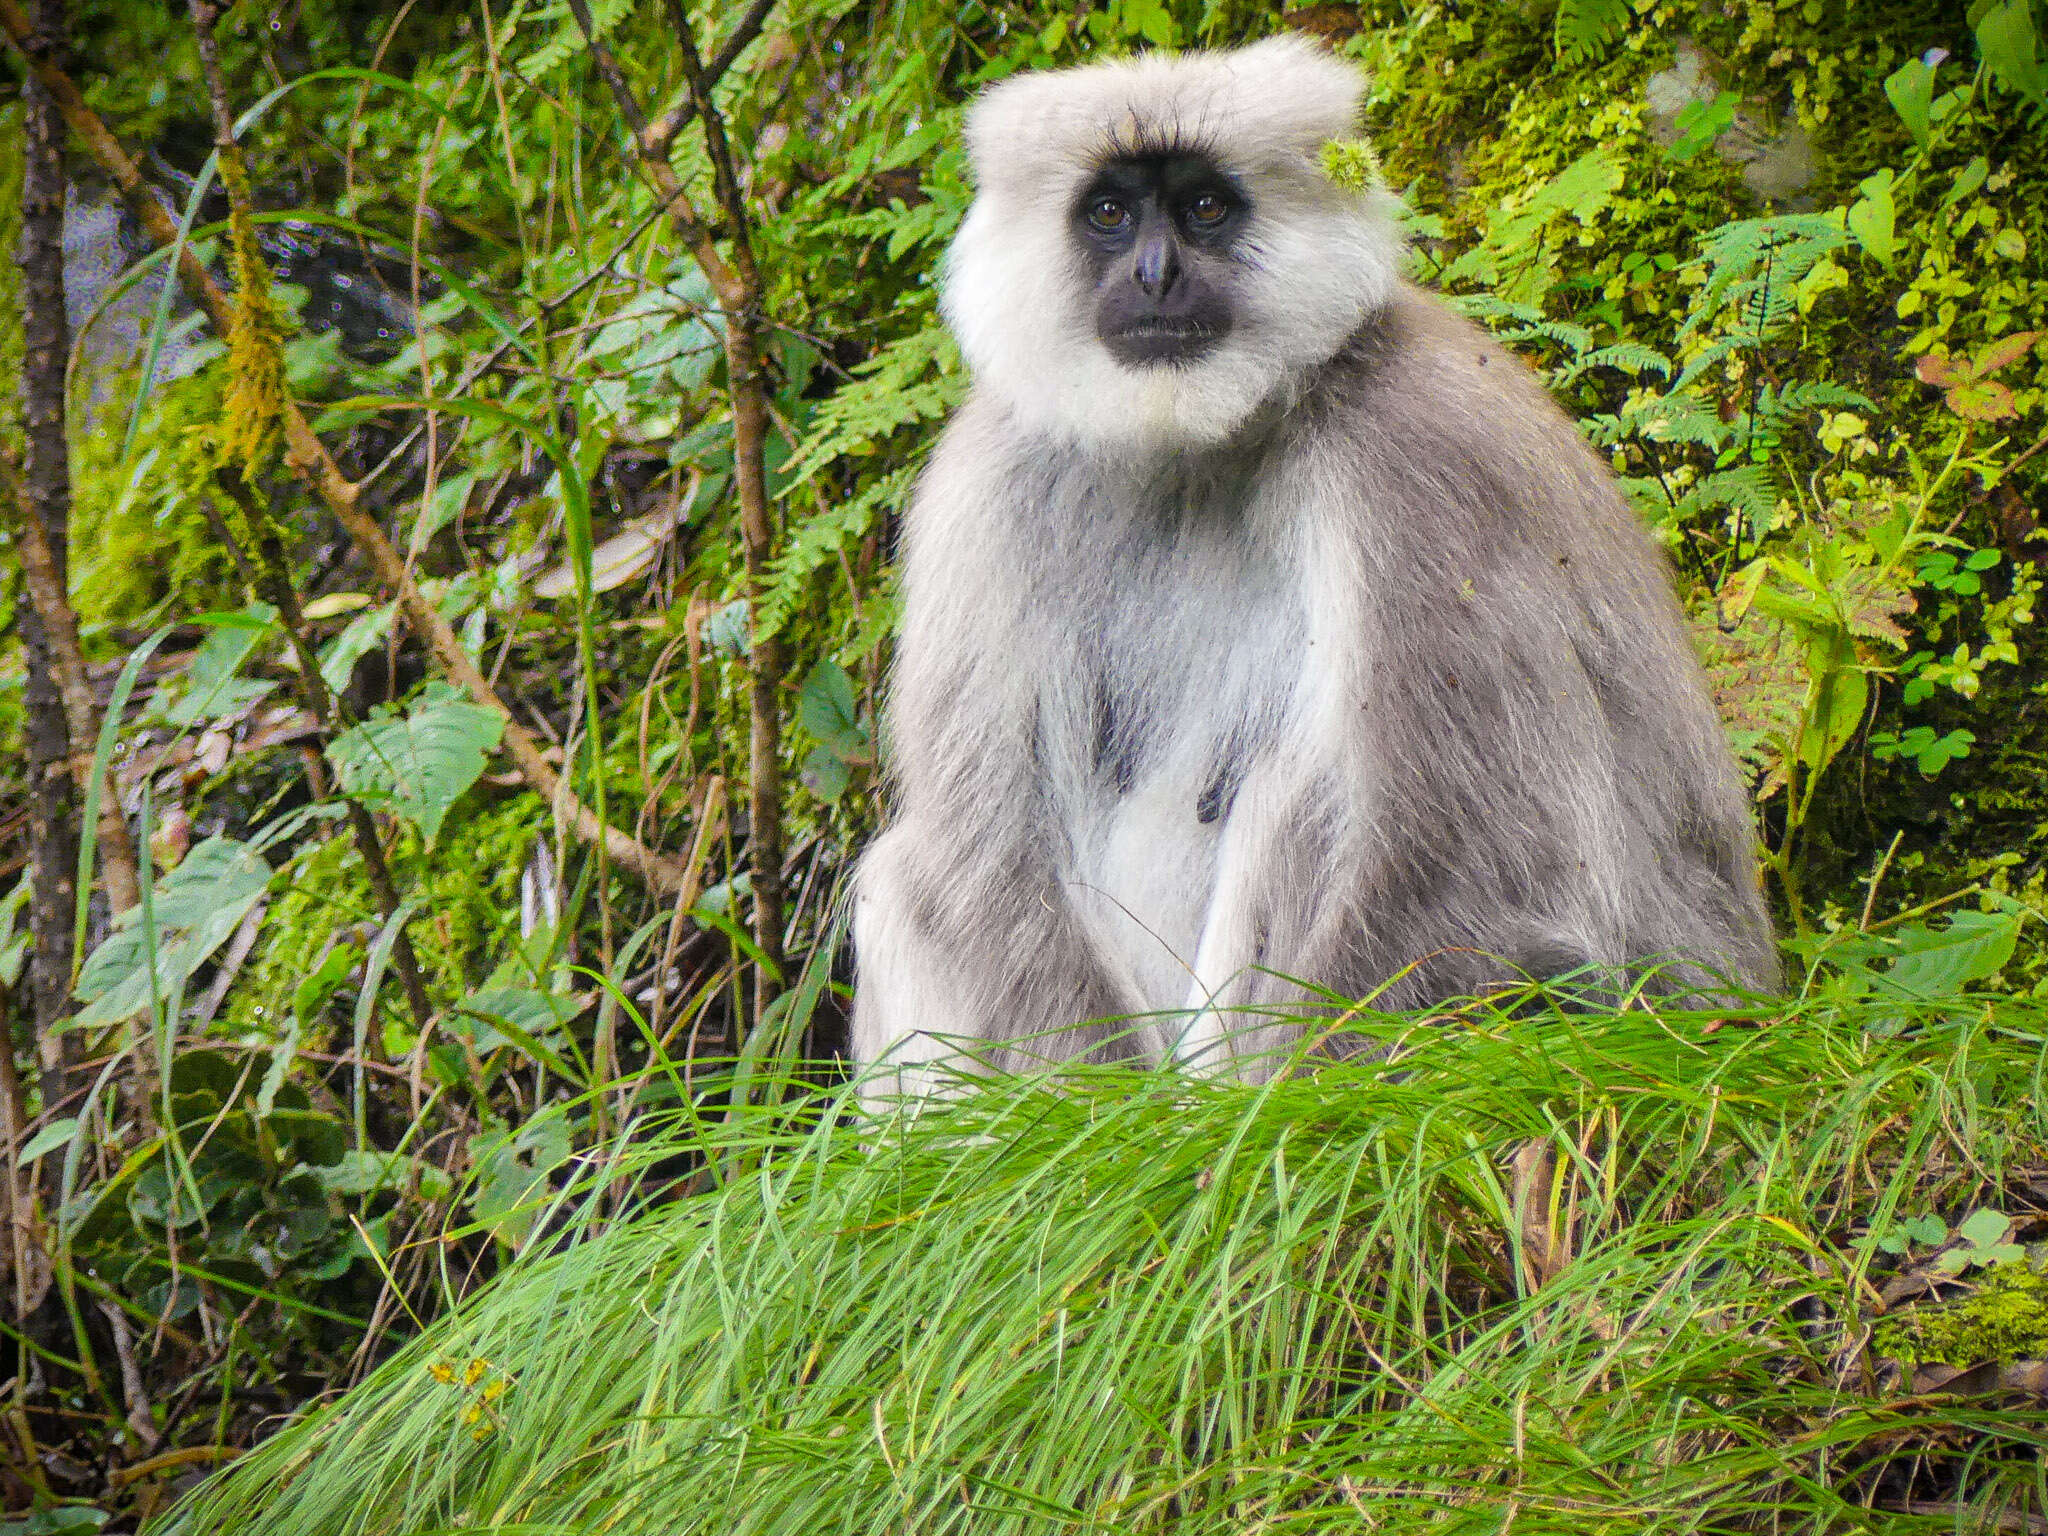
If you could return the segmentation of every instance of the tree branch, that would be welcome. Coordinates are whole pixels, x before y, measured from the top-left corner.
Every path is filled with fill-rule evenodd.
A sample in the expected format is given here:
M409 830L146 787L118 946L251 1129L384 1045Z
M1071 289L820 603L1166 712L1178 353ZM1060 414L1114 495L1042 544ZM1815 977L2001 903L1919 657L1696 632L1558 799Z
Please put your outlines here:
M703 73L706 91L715 88L736 62L739 56L759 34L778 0L754 0ZM697 96L694 87L689 98L637 132L641 154L665 159L676 136L697 113Z
M347 480L294 401L287 397L280 412L287 466L320 498L365 555L377 579L395 594L410 626L424 638L444 673L480 704L504 715L504 748L524 781L551 805L580 839L603 845L610 858L663 896L684 889L688 874L680 861L646 847L620 829L607 825L573 795L543 753L542 745L505 705L464 650L452 626L421 593L405 563L376 520L360 507L359 486ZM0 0L0 25L89 152L113 180L153 241L163 248L176 245L177 225L131 158L87 104L67 74L33 48L29 24L15 0ZM178 276L222 336L228 335L233 302L187 246L180 254Z
M61 699L70 741L70 769L76 789L82 797L90 784L92 759L102 720L82 654L75 613L69 601L67 575L60 570L43 522L27 492L25 477L10 452L0 447L0 493L12 508L24 579L45 642ZM112 772L108 769L102 781L98 835L110 909L118 915L139 903L139 882L135 852Z
M750 223L721 118L710 95L711 77L698 56L686 14L678 14L679 41L698 119L703 130L731 252L730 260L720 249L664 154L653 153L644 140L646 117L610 48L597 33L586 0L568 0L597 69L634 137L641 166L656 188L678 237L687 245L717 297L726 322L722 332L733 426L734 474L753 633L749 656L750 749L748 862L752 880L755 942L778 971L781 963L783 914L779 688L784 665L780 642L763 634L757 618L774 544L773 516L765 481L765 444L768 421L767 382L761 359L761 284L749 237ZM763 967L756 990L756 1021L774 994L775 985Z

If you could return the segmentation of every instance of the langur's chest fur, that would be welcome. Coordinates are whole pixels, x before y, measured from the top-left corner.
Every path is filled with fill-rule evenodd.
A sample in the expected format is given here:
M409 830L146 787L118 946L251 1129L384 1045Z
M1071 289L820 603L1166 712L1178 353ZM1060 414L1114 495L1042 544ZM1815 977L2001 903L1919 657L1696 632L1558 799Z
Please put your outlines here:
M1313 688L1308 616L1296 566L1265 532L1270 520L1232 484L1165 483L1132 514L1092 521L1085 513L1096 498L1077 486L1075 530L1093 521L1094 542L1056 538L1044 544L1039 610L1050 622L1044 641L1051 653L1039 690L1044 787L1065 840L1060 874L1098 951L1137 1009L1178 1009L1186 998L1215 883L1221 847L1242 795L1259 793L1257 767L1307 706Z

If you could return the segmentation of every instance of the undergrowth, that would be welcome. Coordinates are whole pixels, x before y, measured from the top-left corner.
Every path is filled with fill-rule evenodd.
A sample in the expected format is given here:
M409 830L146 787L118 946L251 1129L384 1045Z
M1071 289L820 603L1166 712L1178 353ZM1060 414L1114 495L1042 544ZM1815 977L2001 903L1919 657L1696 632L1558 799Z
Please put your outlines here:
M1955 999L1867 1029L1869 1007L1816 1002L1772 1020L1670 1011L1584 1017L1523 1001L1432 1019L1369 1017L1383 1061L1312 1064L1262 1087L1108 1068L978 1084L910 1118L862 1119L854 1097L719 1109L730 1081L699 1088L661 1134L620 1152L546 1212L557 1235L395 1356L366 1387L259 1448L169 1528L184 1532L812 1532L1684 1531L1987 1530L2048 1511L2039 1403L1943 1394L1871 1345L1872 1328L2040 1273L2043 1245L1976 1238L2048 1236L2048 1013L2032 1003ZM645 1202L634 1219L591 1227L592 1200L628 1186Z

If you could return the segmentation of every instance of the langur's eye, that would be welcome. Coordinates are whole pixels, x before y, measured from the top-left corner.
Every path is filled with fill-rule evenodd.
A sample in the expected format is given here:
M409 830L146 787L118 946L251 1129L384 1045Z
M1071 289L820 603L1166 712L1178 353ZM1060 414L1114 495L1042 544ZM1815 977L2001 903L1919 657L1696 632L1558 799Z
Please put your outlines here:
M1215 193L1205 192L1197 195L1186 205L1185 214L1190 224L1202 228L1212 228L1221 222L1229 213L1229 205Z
M1087 219L1093 227L1104 232L1114 232L1122 229L1130 222L1129 210L1120 202L1110 197L1100 197L1091 202L1087 211Z

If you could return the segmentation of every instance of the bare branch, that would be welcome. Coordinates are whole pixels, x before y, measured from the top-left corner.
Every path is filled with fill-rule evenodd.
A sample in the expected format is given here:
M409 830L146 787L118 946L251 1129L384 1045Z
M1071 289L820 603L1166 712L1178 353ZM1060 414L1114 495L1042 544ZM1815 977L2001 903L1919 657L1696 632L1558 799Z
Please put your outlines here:
M92 759L102 720L85 665L65 574L60 571L43 522L27 493L25 478L7 450L0 449L0 492L12 509L24 579L47 648L67 723L71 746L70 767L76 790L83 796L90 782ZM111 770L102 780L98 834L110 908L116 914L133 908L140 899L135 851Z
M760 33L777 0L754 0L703 73L705 91L714 89L736 62L739 56ZM639 131L637 137L643 154L665 157L677 134L690 122L697 112L697 94L694 84L690 97ZM687 30L687 17L681 17L678 24Z
M722 253L664 155L652 152L641 137L646 117L610 48L597 33L586 0L569 0L570 10L583 30L594 66L634 134L641 165L661 196L675 230L692 252L726 315L723 337L733 429L734 473L751 615L757 615L774 543L773 515L766 488L764 451L768 424L768 382L761 361L761 285L749 237L750 221L721 117L710 95L710 76L700 60L685 15L678 16L679 39L697 116L705 136L731 256ZM784 667L782 647L756 624L750 653L749 868L752 875L755 941L777 968L781 962L783 905L779 687ZM764 967L756 991L756 1021L776 990Z

